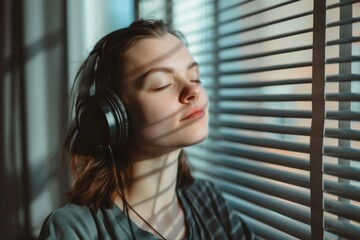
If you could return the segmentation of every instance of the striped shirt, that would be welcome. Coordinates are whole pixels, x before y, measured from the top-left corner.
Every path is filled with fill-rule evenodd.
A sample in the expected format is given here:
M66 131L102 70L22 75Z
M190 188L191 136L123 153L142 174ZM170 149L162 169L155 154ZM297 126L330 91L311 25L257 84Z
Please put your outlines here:
M220 239L218 240L230 239L239 240L244 239L255 239L247 224L235 214L228 205L218 189L212 183L203 180L195 179L194 183L185 189L178 189L177 192L179 199L183 207L187 226L187 235L186 239ZM111 209L101 208L94 215L87 207L71 204L67 205L52 212L44 221L39 237L39 239L131 239L132 236L128 219L124 213L115 204ZM136 239L142 239L149 240L157 239L155 235L138 227L134 222L130 221Z

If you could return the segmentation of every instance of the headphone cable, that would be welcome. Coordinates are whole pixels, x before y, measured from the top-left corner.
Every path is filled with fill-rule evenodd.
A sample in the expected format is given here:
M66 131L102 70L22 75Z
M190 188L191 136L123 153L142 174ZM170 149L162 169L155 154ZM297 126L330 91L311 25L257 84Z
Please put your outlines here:
M127 218L128 224L130 228L130 230L132 237L133 240L136 240L135 234L130 220L129 213L128 205L126 203L125 197L123 189L118 186L123 203L123 210ZM120 169L119 163L116 161L112 151L112 149L110 145L108 145L108 147L109 153L117 172L118 173Z
M131 233L134 240L136 239L135 236L132 225L130 221L129 208L148 226L149 227L159 236L163 239L166 240L166 238L162 235L149 223L136 211L135 210L126 200L125 197L123 190L121 190L121 194L122 200L124 204L123 205L124 212L127 217L129 226L130 226ZM108 147L110 155L112 160L115 165L116 170L119 171L119 165L115 160L112 150L111 146L109 145Z
M160 237L165 240L167 239L162 235L149 223L136 211L135 210L124 198L125 203L139 218L145 223Z

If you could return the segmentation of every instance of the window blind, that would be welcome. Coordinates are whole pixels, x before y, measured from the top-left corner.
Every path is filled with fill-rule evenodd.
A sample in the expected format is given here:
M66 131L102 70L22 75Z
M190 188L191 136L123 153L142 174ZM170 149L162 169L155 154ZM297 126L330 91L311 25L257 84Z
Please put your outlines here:
M324 222L325 236L330 239L336 236L340 236L345 239L355 239L360 237L360 153L359 147L360 127L359 121L360 113L359 97L360 87L359 81L360 79L360 50L359 40L360 30L360 5L359 1L327 1L326 13L327 17L326 26L326 87L326 113L324 143Z
M359 143L360 137L360 109L359 22L360 8L359 1L318 1L289 1L194 0L190 1L171 1L171 13L168 6L163 5L158 16L145 8L139 8L140 17L152 17L171 16L171 21L187 38L190 50L200 65L201 79L209 95L210 133L205 143L186 149L195 171L195 176L213 181L222 189L224 196L242 218L249 222L258 236L265 239L357 239L360 235L360 185Z

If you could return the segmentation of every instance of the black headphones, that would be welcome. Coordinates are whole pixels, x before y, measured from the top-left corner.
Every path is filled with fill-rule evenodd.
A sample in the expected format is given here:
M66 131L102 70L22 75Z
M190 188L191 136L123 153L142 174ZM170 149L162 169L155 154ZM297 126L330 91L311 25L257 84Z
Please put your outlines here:
M129 131L129 127L128 118L125 107L118 94L114 91L105 87L101 87L99 80L95 76L95 74L99 57L99 53L96 51L91 53L84 65L82 72L82 78L80 84L79 94L76 103L76 122L78 130L85 141L97 150L102 150L106 149L110 146L122 146L127 142ZM95 88L95 92L91 90Z

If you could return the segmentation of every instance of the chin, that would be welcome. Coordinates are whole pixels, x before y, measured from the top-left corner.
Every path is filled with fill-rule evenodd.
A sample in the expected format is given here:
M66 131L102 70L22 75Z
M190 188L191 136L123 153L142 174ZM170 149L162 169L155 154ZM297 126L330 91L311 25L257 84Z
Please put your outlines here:
M184 141L184 145L186 146L190 146L203 142L208 136L208 129L203 129L201 130L193 131L189 133L187 133L189 134L185 136L181 139Z
M202 138L198 140L191 144L189 145L195 145L201 143L207 139L207 135Z
M182 137L183 140L186 141L187 146L189 146L197 144L203 142L208 136L208 121L207 116L200 121L192 125L187 128Z

